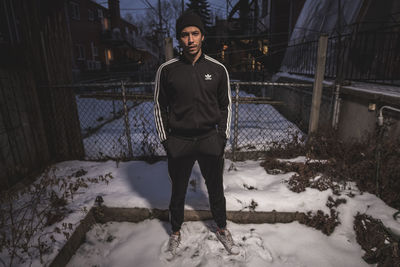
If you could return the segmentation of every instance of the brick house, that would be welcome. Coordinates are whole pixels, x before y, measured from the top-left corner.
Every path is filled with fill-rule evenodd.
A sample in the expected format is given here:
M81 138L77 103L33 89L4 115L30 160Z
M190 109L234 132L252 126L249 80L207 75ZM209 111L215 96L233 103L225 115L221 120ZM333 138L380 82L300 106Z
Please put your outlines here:
M159 54L148 51L138 44L142 42L141 38L137 35L137 28L133 25L120 17L120 13L119 0L108 0L108 8L105 7L91 0L68 0L68 13L71 36L74 48L73 55L73 71L76 77L95 72L133 72L148 68L158 61L153 56Z

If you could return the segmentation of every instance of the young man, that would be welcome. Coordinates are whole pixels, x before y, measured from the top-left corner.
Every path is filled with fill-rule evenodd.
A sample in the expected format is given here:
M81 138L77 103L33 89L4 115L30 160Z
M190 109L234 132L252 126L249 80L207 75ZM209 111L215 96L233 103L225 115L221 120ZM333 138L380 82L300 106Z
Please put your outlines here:
M210 209L217 226L217 237L230 253L237 253L237 248L234 244L230 233L226 228L226 206L223 188L224 149L230 134L231 112L231 97L229 77L226 69L221 63L202 53L202 42L204 38L204 27L199 16L191 12L186 12L179 17L176 23L176 36L183 51L182 55L163 64L158 69L155 82L154 109L155 123L160 140L166 151L168 158L168 170L172 185L172 190L169 208L172 231L169 242L168 249L174 255L180 242L180 229L183 222L185 199L188 183L194 163L197 160L206 183L209 196Z

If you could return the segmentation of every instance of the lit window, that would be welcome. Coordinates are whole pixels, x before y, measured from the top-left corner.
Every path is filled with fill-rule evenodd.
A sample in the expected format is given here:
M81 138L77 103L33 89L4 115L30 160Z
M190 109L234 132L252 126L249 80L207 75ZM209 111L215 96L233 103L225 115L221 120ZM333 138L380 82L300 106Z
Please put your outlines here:
M110 26L108 18L103 18L102 21L102 25L104 30L106 30L110 29Z
M267 45L263 45L262 53L264 54L264 55L268 53L268 49L269 50Z
M79 4L74 2L70 2L71 11L71 15L72 19L74 19L79 20L80 18Z
M107 49L106 52L108 62L109 60L113 60L113 54L111 49Z

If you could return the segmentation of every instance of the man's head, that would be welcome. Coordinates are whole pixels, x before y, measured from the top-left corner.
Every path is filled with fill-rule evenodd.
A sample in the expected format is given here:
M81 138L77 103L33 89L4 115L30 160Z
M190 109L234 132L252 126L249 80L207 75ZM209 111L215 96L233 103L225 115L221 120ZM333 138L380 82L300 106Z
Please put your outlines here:
M204 26L200 17L196 13L192 12L186 12L180 16L176 22L176 37L180 45L183 49L184 53L191 56L196 56L201 50L202 42L204 39Z
M176 24L176 39L179 40L180 38L181 33L184 28L189 26L193 26L198 27L201 32L203 36L204 34L204 25L199 15L194 12L195 11L187 10L177 19Z

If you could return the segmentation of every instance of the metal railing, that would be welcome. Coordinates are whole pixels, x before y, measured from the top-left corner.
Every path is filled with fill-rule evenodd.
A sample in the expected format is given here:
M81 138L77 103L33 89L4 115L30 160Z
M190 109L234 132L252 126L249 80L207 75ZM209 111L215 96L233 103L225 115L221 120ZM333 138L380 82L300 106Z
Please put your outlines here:
M331 36L328 42L326 68L324 77L334 79L338 77L343 80L363 81L376 82L390 84L400 84L400 36L398 33L399 25L380 31L358 32L336 36ZM318 40L315 40L288 46L284 61L284 67L287 72L301 75L314 76L315 71Z

